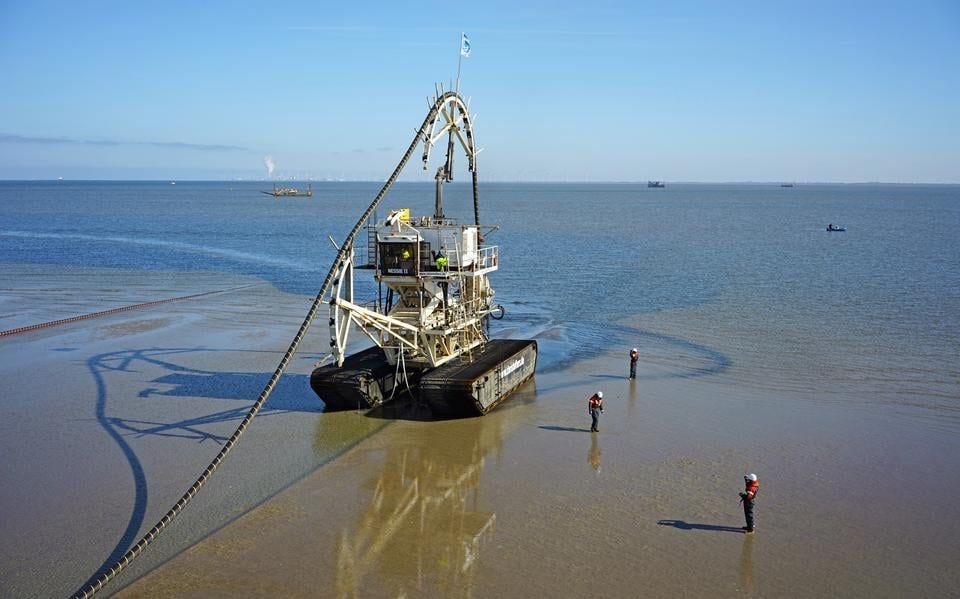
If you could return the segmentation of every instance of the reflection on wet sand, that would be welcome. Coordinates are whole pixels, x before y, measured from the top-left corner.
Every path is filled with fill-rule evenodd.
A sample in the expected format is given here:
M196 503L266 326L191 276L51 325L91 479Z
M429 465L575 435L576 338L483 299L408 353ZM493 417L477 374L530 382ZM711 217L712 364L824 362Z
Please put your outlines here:
M601 470L601 449L599 445L597 434L591 434L591 446L588 455L588 462L595 472L599 473Z
M470 596L483 541L493 534L496 515L479 509L479 487L486 454L502 445L504 419L495 414L481 418L459 421L423 423L399 445L383 448L383 467L363 485L366 505L359 508L356 522L343 528L338 536L336 593L341 597L356 597L362 593L366 583L382 584L394 596L425 592L451 596Z
M753 596L754 592L753 569L753 557L752 559L754 535L746 534L744 540L740 559L739 572L739 577L740 589L749 596Z

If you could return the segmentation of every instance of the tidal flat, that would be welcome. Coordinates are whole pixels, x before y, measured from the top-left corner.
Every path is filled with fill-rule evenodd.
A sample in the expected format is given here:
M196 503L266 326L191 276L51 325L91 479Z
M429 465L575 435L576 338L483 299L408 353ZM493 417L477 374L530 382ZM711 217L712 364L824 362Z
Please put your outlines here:
M628 346L566 364L545 342L544 369L510 400L487 417L437 422L413 403L373 412L326 413L306 381L314 363L322 357L326 331L313 330L275 392L235 450L178 520L107 589L123 596L518 596L527 594L577 596L947 596L960 585L956 570L960 480L954 458L960 445L954 420L923 406L863 401L856 392L830 392L819 351L783 364L789 323L767 335L738 336L721 324L739 297L710 304L635 317L611 324L642 351L637 381L626 380ZM37 293L50 313L79 312L216 290L231 291L3 338L2 370L3 536L0 571L4 596L62 596L77 590L95 571L121 554L161 517L219 450L260 391L295 332L310 300L246 278L213 273L147 273L30 267L42 285L33 285L24 267L5 266L6 279L19 281L3 293L9 324L39 321ZM737 493L748 470L760 476L756 535L745 535ZM590 434L585 398L600 388L607 400L599 434Z

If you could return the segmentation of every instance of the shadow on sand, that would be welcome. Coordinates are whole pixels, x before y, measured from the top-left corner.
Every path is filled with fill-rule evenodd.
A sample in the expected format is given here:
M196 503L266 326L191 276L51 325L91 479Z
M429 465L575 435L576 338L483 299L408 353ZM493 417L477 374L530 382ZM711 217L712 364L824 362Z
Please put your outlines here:
M745 532L742 528L708 524L690 523L680 520L659 520L657 525L667 526L671 526L678 529L685 530L701 530L719 532L732 532L742 534Z
M538 428L546 430L556 431L575 432L591 432L590 429L583 428L567 427L555 426L543 425L539 425Z
M97 394L95 413L96 420L118 447L128 463L133 478L135 497L127 525L120 539L98 569L80 588L84 588L96 581L105 570L119 560L136 540L144 521L148 498L148 483L142 464L126 437L156 436L177 438L202 443L209 440L221 445L228 437L205 431L201 427L213 424L243 419L270 379L271 373L215 372L186 367L173 361L179 356L224 352L235 353L249 350L194 348L151 348L109 352L92 356L86 363L96 384ZM203 416L172 422L158 422L126 418L108 413L109 394L107 376L117 373L139 374L145 366L159 367L168 373L149 381L151 385L137 392L138 399L179 398L200 397L204 398L245 400L250 403L240 407L218 411ZM303 389L310 390L306 375L286 374L278 383L260 413L266 415L295 411L308 412L322 412L322 402ZM276 352L256 352L271 354Z

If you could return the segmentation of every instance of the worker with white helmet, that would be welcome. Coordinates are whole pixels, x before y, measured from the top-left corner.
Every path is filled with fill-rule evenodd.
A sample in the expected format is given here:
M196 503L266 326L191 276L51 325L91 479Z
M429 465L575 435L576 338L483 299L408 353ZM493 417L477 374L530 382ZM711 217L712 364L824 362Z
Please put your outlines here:
M638 350L635 346L630 352L630 362L629 379L636 379L636 367L638 360L639 355Z
M755 529L754 526L754 517L753 513L754 505L754 501L759 488L758 478L756 474L751 473L744 476L745 489L739 493L744 510L746 525L743 529L746 533L753 533Z
M598 391L588 399L588 412L592 419L591 432L599 432L598 424L600 415L603 411L603 395L602 391Z

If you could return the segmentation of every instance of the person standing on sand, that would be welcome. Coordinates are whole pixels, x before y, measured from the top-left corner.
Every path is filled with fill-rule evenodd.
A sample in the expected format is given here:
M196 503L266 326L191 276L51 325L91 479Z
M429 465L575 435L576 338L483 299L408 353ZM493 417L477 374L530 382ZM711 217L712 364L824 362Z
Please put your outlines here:
M598 391L588 399L588 412L592 419L591 432L599 432L598 424L600 414L603 413L603 395L602 391Z
M739 493L744 510L746 525L743 529L746 533L753 533L755 529L754 526L754 517L753 513L754 505L754 501L759 488L758 478L756 474L751 473L744 476L745 485L745 489Z
M636 379L636 367L638 360L639 354L637 348L633 348L630 353L630 364L629 379Z

